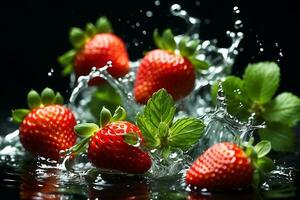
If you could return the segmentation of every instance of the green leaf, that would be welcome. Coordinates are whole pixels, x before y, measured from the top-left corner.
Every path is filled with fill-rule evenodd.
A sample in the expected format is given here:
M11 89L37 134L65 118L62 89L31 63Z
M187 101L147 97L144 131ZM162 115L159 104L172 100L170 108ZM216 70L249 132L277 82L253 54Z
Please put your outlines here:
M124 108L120 106L118 106L118 107L115 111L111 119L112 123L114 121L121 121L126 119L126 112Z
M39 107L41 104L41 98L39 94L34 90L32 90L28 93L27 98L28 106L31 110L32 109Z
M159 140L158 135L155 134L155 131L158 129L150 123L149 122L145 115L144 115L140 113L137 116L137 124L141 131L144 139L145 141L145 146L151 149L156 147L160 144Z
M186 150L189 148L199 140L203 133L204 127L205 127L204 123L200 120L195 118L185 118L177 120L170 129L170 131L168 141L171 146L176 147L183 148L181 149Z
M256 167L260 170L265 173L270 171L274 169L274 164L273 160L267 157L261 157L263 158L259 158L256 163Z
M12 113L12 117L14 122L18 124L22 123L23 119L29 114L30 110L26 109L15 109L17 110L13 110Z
M61 105L64 103L64 100L62 96L59 92L57 92L54 99L54 104Z
M187 57L192 56L190 55L194 54L194 50L190 48L187 47L187 43L189 42L190 38L187 36L183 36L179 42L178 47L181 55Z
M164 49L163 44L162 39L159 34L158 29L154 29L153 35L153 39L156 46L161 49Z
M228 112L242 120L244 120L248 118L250 114L248 111L250 103L249 101L250 101L244 90L244 82L238 77L232 76L228 76L222 83L222 88L227 101L227 108ZM212 99L214 103L215 105L216 101L218 89L218 82L213 85L211 93Z
M42 91L41 96L41 100L44 105L48 105L53 104L55 98L55 94L53 90L50 88L46 88Z
M160 122L164 122L165 123L169 126L172 122L174 117L176 108L175 108L173 99L172 98L167 92L165 89L160 89L159 91L155 92L152 96L148 101L147 104L144 109L144 114L147 120L147 123L150 123L153 127L158 128Z
M174 36L171 30L172 29L167 29L163 32L162 36L162 40L164 49L167 50L174 51L176 47L176 43L174 39Z
M99 33L104 33L113 32L113 30L111 24L107 18L105 17L100 17L96 22L96 26L98 34Z
M87 23L85 29L85 33L90 37L94 36L97 32L97 29L94 24L90 23Z
M129 133L122 135L123 138L126 143L130 145L135 146L139 145L140 141L139 135L137 133L133 132L129 132Z
M166 138L169 134L169 126L164 122L160 122L158 129L158 136L161 138Z
M64 76L71 74L73 71L73 64L68 64L70 65L65 66L62 72L60 73Z
M92 136L95 132L99 130L99 126L97 124L91 123L83 123L81 124L77 124L74 128L74 130L78 136L83 137L88 137Z
M262 176L261 171L256 169L253 173L252 184L254 188L259 188L260 185L262 180L261 181L263 174Z
M250 98L251 100L260 104L263 104L267 102L272 98L276 91L279 85L280 77L280 70L277 64L273 62L262 62L254 64L248 65L245 71L244 77L243 77L245 85L245 90L247 94Z
M271 149L271 145L270 141L264 140L261 141L254 146L254 150L256 151L257 155L258 158L262 158L263 157L269 153Z
M110 122L110 121L112 117L111 112L107 109L104 107L103 107L100 113L100 127L103 127Z
M74 48L78 49L82 47L85 42L87 37L85 33L82 29L75 27L74 27L70 29L69 37L70 41Z
M195 69L199 71L208 69L209 68L209 64L205 61L203 61L195 57L188 57L189 60L195 68Z
M114 88L109 85L109 84L106 83L96 87L98 88L94 91L93 91L91 100L88 104L88 107L93 116L97 119L101 118L100 117L99 107L100 108L102 108L104 106L112 112L113 112L117 109L119 105L122 105L122 101L120 95L116 92Z
M74 58L76 54L76 52L73 48L72 50L70 50L66 52L62 55L59 58L58 56L58 61L62 66L66 66L73 63Z
M296 124L300 119L300 98L295 95L286 92L279 95L269 103L265 106L265 111L263 114L264 119L271 122L278 122L292 126L296 125Z
M285 125L278 123L268 123L266 128L262 129L259 130L259 135L261 139L265 140L269 140L271 143L272 149L276 151L285 152L291 152L295 150L295 135L292 129L289 127Z
M200 43L200 40L196 39L189 39L191 38L187 36L183 36L181 40L180 40L178 45L179 49L181 55L185 57L194 57L197 49Z

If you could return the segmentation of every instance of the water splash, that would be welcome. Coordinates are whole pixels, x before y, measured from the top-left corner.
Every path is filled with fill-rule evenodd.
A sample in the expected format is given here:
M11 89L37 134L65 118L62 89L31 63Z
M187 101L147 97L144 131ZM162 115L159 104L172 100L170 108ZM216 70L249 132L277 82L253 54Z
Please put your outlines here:
M142 107L136 103L134 99L132 91L134 79L134 75L135 63L132 63L131 71L123 78L115 79L108 73L107 68L112 67L112 63L110 60L106 65L100 68L93 67L91 71L88 75L84 76L80 76L77 81L77 84L73 90L69 101L69 105L73 111L75 111L77 119L89 120L94 121L94 117L88 112L86 112L88 103L90 100L91 96L90 92L93 92L93 89L90 89L88 82L94 78L99 77L107 81L117 92L121 96L123 105L127 112L127 119L133 121L136 114ZM77 98L80 96L82 98Z
M227 105L226 98L222 86L222 82L219 80L218 89L215 109L211 111L200 117L204 122L206 126L204 134L197 144L193 147L190 153L195 160L202 152L204 152L208 148L214 144L221 142L226 142L224 141L233 142L239 144L243 142L248 141L253 135L254 129L265 128L265 124L258 125L254 125L255 123L255 115L254 113L250 115L247 121L241 121L227 112Z

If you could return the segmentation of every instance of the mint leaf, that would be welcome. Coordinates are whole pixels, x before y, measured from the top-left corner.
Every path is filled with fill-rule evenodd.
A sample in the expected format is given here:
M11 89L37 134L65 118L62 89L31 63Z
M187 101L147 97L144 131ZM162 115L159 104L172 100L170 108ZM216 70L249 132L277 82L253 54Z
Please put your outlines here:
M274 122L278 122L289 125L290 126L296 125L296 124L300 119L300 98L290 93L285 92L279 95L273 100L265 106L265 111L263 114L264 119L268 121Z
M97 125L93 123L84 123L80 124L77 124L74 128L74 130L78 136L83 137L89 137L95 133L95 132L99 130L99 129L98 125Z
M258 158L262 158L263 157L269 153L271 149L271 144L270 142L266 140L263 140L261 141L254 146L254 150L256 151L257 155Z
M245 89L246 93L250 98L251 100L260 104L263 104L267 102L272 98L276 91L279 85L280 77L280 70L277 64L273 62L259 62L261 63L252 64L248 65L245 71L244 77L243 78L245 85Z
M158 128L161 121L162 122L166 123L168 126L172 123L175 113L176 108L175 110L174 102L172 98L167 92L165 89L160 89L159 91L154 93L147 103L147 104L144 109L144 113L146 120L147 118L147 123L150 123L153 127Z
M155 134L157 128L150 123L149 122L145 115L144 115L140 113L137 116L137 124L141 131L144 139L145 141L145 146L150 148L154 148L158 146L159 144L159 140L158 135Z
M156 147L160 145L159 134L159 127L161 123L168 127L171 125L175 114L175 108L174 103L172 98L165 89L160 89L158 92L154 93L150 99L148 100L147 104L144 109L144 113L139 113L137 116L137 123L142 132L146 142L146 146L152 148Z
M96 90L92 92L92 96L91 100L88 104L89 109L93 116L97 119L99 119L100 115L99 108L101 108L104 106L112 112L116 110L120 104L121 105L122 105L122 101L120 95L116 92L114 88L108 84L102 84L101 86L97 86L97 88Z
M243 120L248 118L250 114L249 115L248 109L250 104L250 100L247 96L244 89L244 82L238 77L232 76L228 76L223 82L222 80L222 85L223 91L227 101L227 108L228 112ZM218 83L215 83L212 88L212 89L211 93L213 102L216 103L216 101L218 90Z
M273 160L267 157L261 157L263 158L259 158L256 163L257 168L263 172L265 173L271 171L273 168L274 170L274 164Z
M161 138L166 138L169 134L169 127L166 123L162 122L159 124L158 131L158 136Z
M285 125L278 123L268 123L266 128L264 129L260 129L259 131L259 135L261 139L270 141L273 150L283 152L290 152L294 151L295 147L295 135L292 129L289 127Z
M182 148L183 150L187 150L191 145L196 143L202 135L205 126L201 120L194 118L185 118L177 120L171 127L168 139L168 142L171 146L176 147Z

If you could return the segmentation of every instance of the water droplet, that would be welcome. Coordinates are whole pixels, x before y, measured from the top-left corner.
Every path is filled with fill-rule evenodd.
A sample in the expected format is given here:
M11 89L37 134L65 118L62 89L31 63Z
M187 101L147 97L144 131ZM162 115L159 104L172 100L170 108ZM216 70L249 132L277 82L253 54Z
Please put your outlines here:
M138 22L136 22L135 26L138 27L140 26L140 23Z
M141 9L138 11L141 13L144 11Z
M283 54L281 50L279 53L280 58L281 57L283 57Z
M54 71L54 69L52 67L51 69L48 73L48 76L51 77L53 75Z
M154 5L159 6L160 5L160 1L159 0L155 0L154 3Z
M148 17L152 17L153 16L153 12L151 11L146 11L146 16Z
M265 50L262 48L260 48L259 51L262 52Z
M147 33L144 29L142 32L143 35L146 35Z
M239 29L243 27L243 24L241 20L236 20L234 24L234 28L237 29Z
M235 6L233 7L233 11L235 14L239 14L240 12L239 8L237 7L239 6Z
M195 1L195 5L198 6L200 6L200 1Z

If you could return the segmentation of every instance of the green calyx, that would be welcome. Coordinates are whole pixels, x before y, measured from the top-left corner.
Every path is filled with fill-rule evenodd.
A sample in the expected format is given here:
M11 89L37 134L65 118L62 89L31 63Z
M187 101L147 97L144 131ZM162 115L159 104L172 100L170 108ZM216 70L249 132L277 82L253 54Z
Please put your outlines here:
M163 31L162 35L160 36L157 29L155 29L153 34L153 38L155 43L158 48L173 52L179 51L181 55L189 60L195 68L197 70L203 70L208 69L209 65L208 63L200 59L198 55L199 54L200 40L196 39L191 39L191 38L187 36L183 36L177 45L176 40L175 42L174 36L170 28Z
M63 75L67 75L71 73L73 70L73 62L75 57L77 53L83 46L88 40L97 34L102 33L113 32L112 27L109 21L106 17L100 17L96 22L95 24L91 23L87 23L85 27L85 29L83 29L76 27L71 28L69 34L69 39L74 49L68 51L62 55L57 59L60 64L64 69L62 72Z
M255 113L257 123L266 123L266 128L258 130L259 138L270 141L272 145L272 149L276 151L287 152L292 152L295 148L295 135L292 128L300 121L300 98L292 93L284 92L276 96L276 92L279 86L280 78L280 68L275 62L260 62L259 63L249 64L245 70L242 78L231 76L226 77L224 81L222 81L222 87L227 100L227 109L230 114L234 115L241 120L247 120L252 113ZM218 87L217 82L212 88L212 99L215 100L217 95Z
M274 164L273 160L265 156L271 151L271 144L269 141L263 140L258 143L254 146L252 145L253 141L252 137L249 142L243 144L245 150L244 150L247 156L251 159L251 163L254 169L252 183L255 188L258 188L262 182L265 176L265 174L269 172L274 169Z
M162 151L165 158L171 153L174 148L179 148L185 151L192 147L199 140L203 133L204 127L204 123L199 119L189 117L180 119L174 121L175 111L175 107L174 102L172 98L165 89L161 89L153 94L151 98L148 100L147 104L142 112L137 114L137 124L141 130L143 135L145 148L150 149L158 149Z
M12 111L12 117L14 122L17 123L21 123L25 117L29 114L30 110L40 107L49 105L53 104L57 104L62 105L63 103L63 99L62 95L58 92L55 93L52 89L48 88L45 88L40 95L37 91L33 90L30 91L27 96L27 100L28 106L30 109L17 109Z

